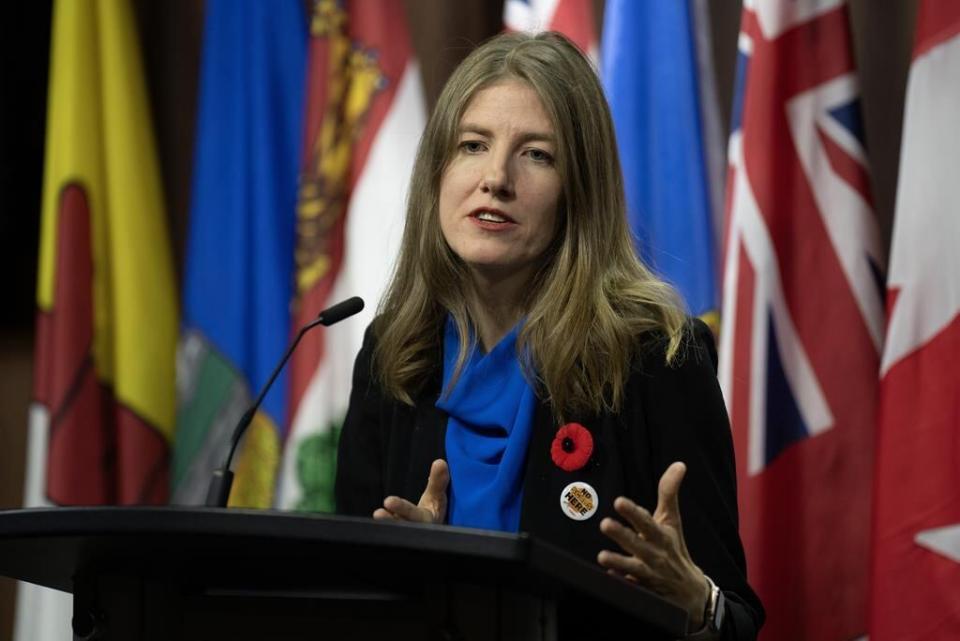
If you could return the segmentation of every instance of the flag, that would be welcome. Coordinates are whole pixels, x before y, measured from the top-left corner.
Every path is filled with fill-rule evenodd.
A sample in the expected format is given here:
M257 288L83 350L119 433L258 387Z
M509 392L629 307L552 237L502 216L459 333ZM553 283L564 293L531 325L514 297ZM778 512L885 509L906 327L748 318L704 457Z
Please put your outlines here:
M870 634L873 641L939 640L956 639L960 628L960 364L960 255L960 188L955 171L960 164L960 133L955 124L960 105L960 5L952 0L925 0L920 3L911 71L908 82L887 295L888 325L881 369Z
M96 3L58 2L54 7L37 294L37 320L34 391L35 399L31 414L25 506L164 503L167 499L169 444L174 430L174 362L177 315L172 258L136 29L130 5L124 0L105 0ZM18 639L70 638L70 597L26 585L20 592L16 633Z
M504 25L508 31L523 31L535 33L541 31L550 30L562 33L578 46L596 64L598 57L598 47L592 0L506 0L504 7Z
M296 194L302 120L307 36L306 16L301 1L211 0L206 7L194 157L194 169L183 290L184 308L178 358L177 438L172 473L174 503L203 504L213 470L222 465L233 429L285 351L290 334L290 301L292 294ZM250 507L272 506L287 416L288 375L282 371L247 431L235 465L236 476L229 504Z
M720 378L730 414L736 451L742 536L747 554L749 577L769 613L762 637L776 641L852 639L866 631L873 451L880 347L883 335L882 271L886 268L871 198L859 108L859 89L852 57L847 5L843 0L745 1L739 43L738 72L729 155Z
M406 27L403 4L390 0L338 1L316 0L311 21L304 139L297 208L292 319L294 331L314 318L322 309L357 294L367 302L363 312L329 328L319 327L304 336L290 363L289 413L291 421L283 453L278 499L280 507L331 512L338 436L349 398L353 363L391 272L402 232L407 186L425 117L422 85Z
M718 242L713 212L720 209L722 154L718 109L709 54L709 19L705 2L635 2L631 0L611 0L606 5L602 49L602 77L615 126L627 200L628 216L641 257L668 281L676 286L694 314L703 316L716 330L718 321L719 287L716 261Z

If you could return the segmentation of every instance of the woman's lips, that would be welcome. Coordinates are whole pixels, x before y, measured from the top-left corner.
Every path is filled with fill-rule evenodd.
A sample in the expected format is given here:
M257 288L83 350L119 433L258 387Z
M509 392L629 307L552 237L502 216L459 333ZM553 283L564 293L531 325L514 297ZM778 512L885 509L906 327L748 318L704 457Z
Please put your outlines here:
M505 230L518 224L512 218L500 210L489 208L478 208L471 212L469 217L476 225L485 230L496 231Z

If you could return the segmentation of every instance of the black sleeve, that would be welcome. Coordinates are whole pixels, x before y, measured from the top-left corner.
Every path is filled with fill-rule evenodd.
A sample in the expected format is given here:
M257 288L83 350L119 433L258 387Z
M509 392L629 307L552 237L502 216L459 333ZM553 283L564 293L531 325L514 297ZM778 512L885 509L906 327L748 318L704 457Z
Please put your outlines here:
M726 610L721 638L727 641L754 641L765 617L760 600L747 583L745 555L739 535L735 464L732 437L725 406L716 376L717 355L712 333L700 320L694 320L686 332L680 360L672 366L664 364L663 351L651 353L642 362L647 379L645 406L657 479L673 461L682 461L688 467L679 495L684 537L693 561L725 592Z
M381 425L382 395L374 381L372 370L372 358L374 347L372 326L367 328L362 347L355 361L350 399L339 442L334 493L337 513L352 516L372 516L373 511L381 505L385 496L383 479Z

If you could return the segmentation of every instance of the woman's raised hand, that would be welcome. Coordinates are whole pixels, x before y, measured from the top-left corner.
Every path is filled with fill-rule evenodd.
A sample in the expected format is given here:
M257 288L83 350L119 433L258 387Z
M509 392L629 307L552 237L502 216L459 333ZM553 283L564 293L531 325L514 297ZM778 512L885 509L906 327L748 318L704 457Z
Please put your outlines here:
M374 511L373 518L378 519L390 519L415 522L440 524L445 522L447 507L447 489L450 478L448 466L443 459L438 459L432 462L426 488L417 505L396 496L389 496L383 501L383 506Z
M710 587L703 572L691 560L684 540L679 507L678 492L687 468L683 463L675 462L669 466L659 481L657 509L653 515L627 498L618 496L613 507L628 525L611 518L604 518L600 524L601 532L617 543L625 553L618 553L605 550L599 553L598 562L612 573L648 588L685 609L688 613L692 630L701 628L706 604L710 596Z

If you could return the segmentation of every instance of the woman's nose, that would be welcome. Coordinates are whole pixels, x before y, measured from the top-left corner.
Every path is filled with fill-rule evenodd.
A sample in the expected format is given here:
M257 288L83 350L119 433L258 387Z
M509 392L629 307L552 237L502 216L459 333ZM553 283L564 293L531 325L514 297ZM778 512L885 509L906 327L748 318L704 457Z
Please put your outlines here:
M481 190L498 196L511 195L513 190L509 159L505 158L497 158L495 154L491 154L483 169L481 184Z

